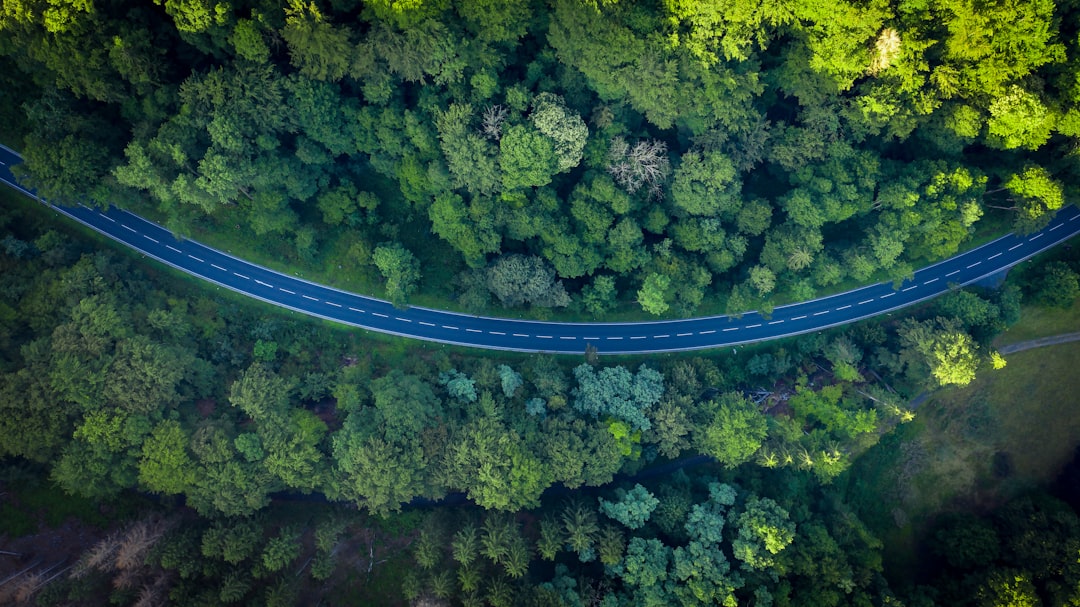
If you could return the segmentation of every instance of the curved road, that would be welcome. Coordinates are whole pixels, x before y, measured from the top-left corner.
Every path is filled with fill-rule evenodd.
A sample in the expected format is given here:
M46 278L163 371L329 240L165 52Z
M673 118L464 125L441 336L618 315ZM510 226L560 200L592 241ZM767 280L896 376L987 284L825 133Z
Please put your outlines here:
M1045 230L1026 236L1009 235L915 272L914 279L894 289L891 283L879 283L827 297L776 308L770 318L753 311L738 317L722 316L635 323L557 323L474 316L419 307L396 309L388 302L319 285L259 266L190 240L178 240L165 228L115 207L105 210L50 205L53 209L109 237L177 269L235 291L298 312L378 332L443 343L498 350L582 354L590 343L601 354L641 354L714 348L767 340L815 331L892 311L942 294L956 286L969 284L1016 264L1080 233L1080 210L1071 205L1061 210ZM34 193L18 185L8 169L22 158L14 151L0 145L0 180L31 197Z

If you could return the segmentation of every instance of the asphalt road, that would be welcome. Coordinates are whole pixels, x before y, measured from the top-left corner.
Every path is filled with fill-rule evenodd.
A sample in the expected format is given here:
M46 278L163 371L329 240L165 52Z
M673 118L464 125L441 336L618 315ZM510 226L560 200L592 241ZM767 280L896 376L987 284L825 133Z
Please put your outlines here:
M716 316L678 320L629 323L556 323L476 316L417 307L399 310L388 302L338 290L267 269L190 240L178 240L165 228L115 207L107 210L50 205L53 209L160 262L239 293L298 312L378 332L436 342L498 350L582 354L590 343L601 354L639 354L716 348L785 337L815 331L886 313L940 295L957 286L969 284L1016 264L1080 233L1080 210L1071 205L1061 210L1045 230L1026 236L1007 235L992 242L917 271L913 279L894 289L891 283L878 283L840 294L776 308L770 318L753 311L736 317ZM34 193L18 185L8 169L21 160L16 152L0 145L0 181L30 196Z

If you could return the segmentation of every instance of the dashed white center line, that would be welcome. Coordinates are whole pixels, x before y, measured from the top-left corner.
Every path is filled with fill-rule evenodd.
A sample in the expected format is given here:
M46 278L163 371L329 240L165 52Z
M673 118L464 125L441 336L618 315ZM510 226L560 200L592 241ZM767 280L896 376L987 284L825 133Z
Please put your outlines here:
M182 253L182 251L170 245L166 245L166 249L167 248L177 253Z
M946 274L946 277L952 276L957 274L960 273L960 270L957 270Z
M915 285L902 289L902 292L906 292L914 289L917 288L918 285Z
M291 295L295 295L296 293L290 290L284 288L278 287L281 291Z
M483 331L471 328L465 328L466 332L475 333L482 333Z
M441 325L442 328L453 330L459 330L459 328L455 326L445 325Z
M257 279L256 278L255 282L263 286L269 287L270 288L274 288L273 285L263 282Z
M115 223L115 220L108 216L103 213L100 213L99 211L99 215L105 219L111 222Z
M314 301L320 301L319 299L306 295L302 295L303 298Z
M563 340L576 340L576 337L572 336L560 336L560 339Z
M132 232L138 233L137 232L137 230L128 226L125 224L121 224L121 228L122 227Z
M895 295L895 292L893 292L880 296L880 299L882 299L890 297Z
M739 327L734 327L730 328L727 328L722 330L722 332L726 332L735 331L739 329Z
M694 334L691 332L689 333L679 333L675 336L680 337L691 336Z
M211 263L210 265L215 268L222 271L229 271L224 268L215 264Z
M965 267L968 269L974 268L982 263L983 262L980 261L976 262Z
M772 321L767 324L772 325L781 324L785 322L784 320L775 320L777 321Z
M1027 240L1030 242L1035 240L1043 236L1044 234L1045 233L1042 233L1038 234Z
M933 278L933 279L926 281L922 284L925 285L923 286L931 284L939 280L939 278Z
M837 311L843 310L853 307L850 305L845 305L837 308Z
M1050 229L1051 232L1063 226L1063 224L1058 224L1051 228Z
M620 337L608 337L605 339L610 340L621 340L624 338Z
M553 337L549 335L538 335L535 337L542 339L552 339Z
M646 339L646 336L631 336L630 339L633 340L637 340Z
M383 318L389 318L388 315L383 314L379 313L371 313L375 316Z
M670 334L663 334L661 335L654 335L653 338L655 339L666 338L670 337Z
M792 321L801 320L807 318L807 316L806 315L803 315L799 316L791 318Z
M1080 214L1069 219L1070 222L1075 220L1080 219Z
M704 335L713 334L717 331L713 330L709 330L705 331L701 331L700 330L699 335Z
M601 338L597 337L584 337L581 339L586 340L598 340Z
M188 254L187 256L192 259L198 262L204 262L204 260L196 257L192 255Z
M505 336L506 334L507 333L496 331L489 331L490 334L494 335Z
M365 310L360 309L352 307L349 307L348 309L355 312L361 313L365 313ZM430 325L428 326L436 326L434 325L428 324Z
M759 323L757 324L752 325L748 325L744 328L750 329L751 328L757 328L763 326Z
M1012 251L1023 246L1023 243L1019 243L1021 244L1017 244L1009 248L1008 251Z
M529 337L529 335L528 334L524 334L514 333L515 334L511 334L515 337Z
M250 279L249 277L235 272L233 272L234 275L240 278L245 279Z
M1004 253L998 253L994 255L993 255L988 258L988 261L996 258L1002 255Z
M412 320L400 317L395 317L395 321L396 320L403 322L411 323L413 321Z
M157 240L147 235L143 235L144 237L145 238L155 243L159 244L161 243Z
M866 300L858 302L858 305L864 305L870 303L874 301L873 299L869 299L871 300Z
M419 321L419 324L426 326L432 327L436 326L435 324L422 321Z
M332 302L326 301L328 302L323 302L326 303L328 305L335 307L340 308L343 306L342 305Z
M829 310L824 310L826 311L822 311L814 313L813 312L813 316L818 316L826 314L830 313L829 312Z

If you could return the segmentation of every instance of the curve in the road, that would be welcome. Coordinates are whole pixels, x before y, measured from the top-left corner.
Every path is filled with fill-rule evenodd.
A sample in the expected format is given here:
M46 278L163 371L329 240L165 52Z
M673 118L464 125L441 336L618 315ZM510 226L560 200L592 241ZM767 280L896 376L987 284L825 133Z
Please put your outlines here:
M234 291L297 312L382 333L449 344L499 350L580 354L591 344L599 354L642 354L715 348L768 340L815 331L886 313L942 294L953 288L966 285L1007 268L1080 233L1080 210L1071 205L1061 210L1044 230L1025 236L1011 234L915 272L913 279L894 289L891 283L878 283L828 297L777 307L768 318L755 311L736 317L723 315L688 319L630 323L560 323L475 316L420 307L398 309L388 302L313 283L254 264L191 240L179 240L165 228L123 210L48 205L55 210L107 236L165 264ZM8 169L22 159L14 151L0 145L0 180L30 197L34 193L18 185Z

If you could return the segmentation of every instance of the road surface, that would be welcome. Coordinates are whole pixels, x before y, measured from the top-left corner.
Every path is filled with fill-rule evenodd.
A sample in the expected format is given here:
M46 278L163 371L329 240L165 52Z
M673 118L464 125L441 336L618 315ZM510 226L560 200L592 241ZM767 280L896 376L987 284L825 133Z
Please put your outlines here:
M301 313L378 332L428 341L496 350L582 354L590 344L601 354L642 354L728 347L816 331L893 311L942 294L955 287L972 283L1016 264L1080 233L1080 210L1071 205L1061 210L1045 230L1026 236L1007 235L982 246L917 271L912 279L894 289L892 283L879 283L819 299L777 307L769 318L753 311L739 317L723 316L631 323L558 323L477 316L417 307L399 310L388 302L335 289L277 272L190 240L179 240L163 227L117 208L103 210L84 206L64 207L49 205L58 212L169 266L245 295ZM16 152L0 145L0 181L30 196L34 193L18 185L8 169L21 160Z

